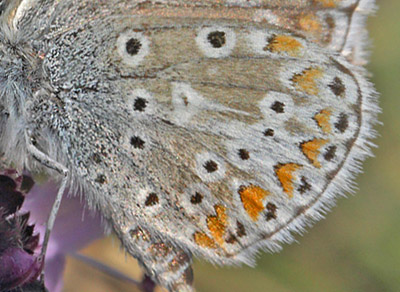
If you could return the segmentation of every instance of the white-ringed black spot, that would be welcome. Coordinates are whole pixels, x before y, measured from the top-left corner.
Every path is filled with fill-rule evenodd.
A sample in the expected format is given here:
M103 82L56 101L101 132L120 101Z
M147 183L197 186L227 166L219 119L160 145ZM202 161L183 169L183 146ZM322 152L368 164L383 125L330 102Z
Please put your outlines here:
M269 202L268 204L267 202L266 208L268 212L266 214L266 220L269 221L273 219L276 219L277 217L276 213L277 209L277 206L274 204Z
M208 173L210 173L214 172L218 170L218 165L215 161L211 160L207 160L209 161L205 162L204 167Z
M135 148L140 149L144 149L145 141L143 141L140 137L136 136L132 136L130 140L130 144Z
M146 36L139 32L130 31L126 31L121 33L116 41L117 52L121 58L121 61L126 65L130 67L136 67L142 63L147 55L149 54L150 50L150 42Z
M336 96L343 96L344 93L346 88L345 87L342 80L338 77L335 77L332 83L328 85L329 87Z
M235 32L233 29L226 27L202 27L198 32L196 38L196 42L198 47L202 52L206 56L210 58L221 58L229 56L232 52L236 45L236 37Z
M130 38L126 43L126 50L129 55L133 56L138 54L142 46L141 41L136 38Z
M285 105L284 103L277 101L276 101L272 104L271 109L273 110L277 113L284 113L284 109Z
M135 111L138 111L143 112L147 106L148 101L146 99L139 97L137 97L134 102L133 106Z
M156 193L152 192L153 193L150 193L146 199L145 204L145 206L150 207L148 206L153 206L159 203L159 199Z
M238 153L240 158L243 160L247 160L251 157L250 156L249 152L245 149L239 149Z
M307 179L303 176L301 179L301 184L297 190L298 190L300 194L303 194L311 189L311 185L308 183Z
M274 130L270 128L267 129L263 132L264 136L268 137L272 137L274 134Z
M212 31L214 32L210 32L207 36L207 39L211 45L215 48L220 48L224 46L226 42L226 39L225 32L221 31Z
M337 147L333 145L334 146L329 146L324 154L324 159L328 161L331 161L334 157L335 159Z
M199 204L201 203L203 199L203 195L201 193L197 192L191 197L190 203L191 202L193 204Z
M341 113L338 120L334 125L335 127L340 133L344 133L348 127L349 126L348 117L345 113Z

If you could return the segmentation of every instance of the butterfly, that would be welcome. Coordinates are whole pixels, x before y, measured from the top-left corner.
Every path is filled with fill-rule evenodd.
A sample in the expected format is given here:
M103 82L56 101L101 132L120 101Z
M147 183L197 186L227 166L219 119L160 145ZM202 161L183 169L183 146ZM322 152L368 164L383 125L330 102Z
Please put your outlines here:
M376 93L366 77L364 48L366 36L364 21L374 8L374 1L366 0L257 0L252 1L234 0L205 1L191 0L159 1L108 0L92 1L22 1L2 1L2 27L0 31L1 152L10 163L29 170L42 170L60 178L60 196L66 186L83 194L89 206L99 211L130 254L138 260L146 273L157 283L173 291L193 291L192 257L196 256L220 265L251 264L258 249L278 251L281 243L293 241L293 235L319 219L334 203L336 197L351 190L354 174L360 171L360 162L369 154L377 114ZM50 217L47 237L56 214L58 200Z

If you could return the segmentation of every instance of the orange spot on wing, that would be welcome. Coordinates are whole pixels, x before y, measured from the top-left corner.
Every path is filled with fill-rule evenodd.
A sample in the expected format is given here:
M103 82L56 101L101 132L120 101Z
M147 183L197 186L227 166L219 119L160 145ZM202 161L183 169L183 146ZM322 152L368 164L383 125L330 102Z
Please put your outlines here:
M244 208L253 221L257 221L259 214L265 209L264 205L262 201L270 193L258 186L252 185L248 186L241 186L238 191L242 201Z
M207 219L207 225L210 231L216 242L221 246L224 242L224 237L223 239L226 229L227 221L226 208L220 205L215 205L214 208L216 212L216 216L208 216Z
M305 156L312 162L315 167L319 168L322 166L321 165L317 158L320 153L320 148L328 142L327 140L321 139L317 139L317 138L310 141L305 142L301 143L301 149Z
M291 198L293 197L293 189L294 191L293 180L294 176L293 173L298 169L302 166L301 165L293 163L288 163L286 164L279 164L275 166L275 172L282 186L285 193Z
M322 29L321 23L320 22L317 17L313 14L308 14L306 15L302 15L298 21L298 23L301 29L305 31L308 31L313 33L317 33L321 31Z
M310 68L305 70L299 74L295 74L292 78L292 81L295 85L297 89L311 95L317 95L319 91L317 85L316 80L322 77L323 73L321 69L319 68Z
M269 40L269 44L263 49L271 52L278 53L286 52L288 54L292 56L297 56L303 46L299 41L294 38L290 36L282 35L276 35Z
M319 127L326 133L330 133L332 129L331 127L330 120L331 114L332 114L330 110L323 109L325 110L321 110L318 114L317 113L314 117Z
M323 7L330 8L335 8L337 5L338 0L315 0L313 1L317 3L317 4L321 4Z
M216 247L215 241L211 238L205 234L200 232L197 232L193 234L194 238L194 239L197 244L202 247L215 249Z

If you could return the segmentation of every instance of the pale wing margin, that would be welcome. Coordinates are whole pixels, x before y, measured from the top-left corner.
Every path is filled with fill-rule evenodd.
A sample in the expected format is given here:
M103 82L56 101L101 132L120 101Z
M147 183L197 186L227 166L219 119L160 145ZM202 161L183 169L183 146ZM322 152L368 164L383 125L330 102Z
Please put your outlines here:
M370 42L368 38L368 32L366 26L367 17L376 11L377 7L375 4L375 0L359 0L353 11L353 12L350 18L350 23L342 49L340 50L341 54L347 58L351 63L358 65L365 65L367 61L368 57L368 51L366 48Z

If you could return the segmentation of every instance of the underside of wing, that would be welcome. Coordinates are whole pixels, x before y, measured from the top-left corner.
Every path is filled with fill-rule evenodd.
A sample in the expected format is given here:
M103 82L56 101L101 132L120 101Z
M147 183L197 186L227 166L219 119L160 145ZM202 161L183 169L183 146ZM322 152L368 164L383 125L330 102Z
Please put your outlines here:
M364 1L321 1L242 1L170 1L169 5L146 2L115 1L113 12L100 0L97 12L89 15L80 25L73 24L73 20L57 20L47 34L47 44L44 65L53 87L58 89L58 97L65 103L64 114L57 117L58 133L76 152L68 154L86 188L94 191L88 196L114 224L119 234L128 234L132 226L139 224L157 236L216 263L250 263L253 252L262 246L276 251L280 243L292 240L291 231L301 232L305 226L318 219L332 206L335 197L351 190L352 177L359 169L359 162L367 155L376 109L373 89L363 76L363 69L354 65L342 56L347 37L338 35L351 27L351 17ZM89 8L67 0L59 7L76 11L77 15ZM74 138L65 132L65 128L75 132ZM332 19L340 21L333 26Z
M36 29L41 33L43 28L51 21L55 35L97 19L113 15L138 15L163 18L167 17L189 19L214 19L218 20L227 19L266 23L277 27L295 31L323 47L341 53L349 61L355 64L365 64L366 55L365 48L367 41L367 32L365 26L366 19L375 9L375 0L238 0L185 0L155 1L133 1L119 0L83 1L73 0L60 2L54 1L48 1L44 3L37 1L23 0L16 10L13 21L16 26L33 17L41 18L40 23ZM22 17L27 14L31 17ZM56 14L58 19L53 19Z
M127 206L132 203L132 192L138 208L128 208L126 216L120 216L117 226L128 230L132 218L136 218L149 229L196 254L218 263L248 262L250 254L262 245L275 251L282 242L291 241L290 231L301 231L304 226L319 218L333 204L335 196L351 190L351 180L359 165L358 161L368 153L366 138L374 135L371 128L374 106L371 96L373 91L360 73L361 69L352 65L339 55L288 30L275 28L267 24L245 24L237 20L223 21L170 18L144 18L120 17L107 26L111 53L97 57L107 63L109 83L125 101L124 106L132 125L127 127L124 140L125 157L131 157L142 173L123 193L116 194L118 203ZM121 173L128 174L129 170L122 167Z

